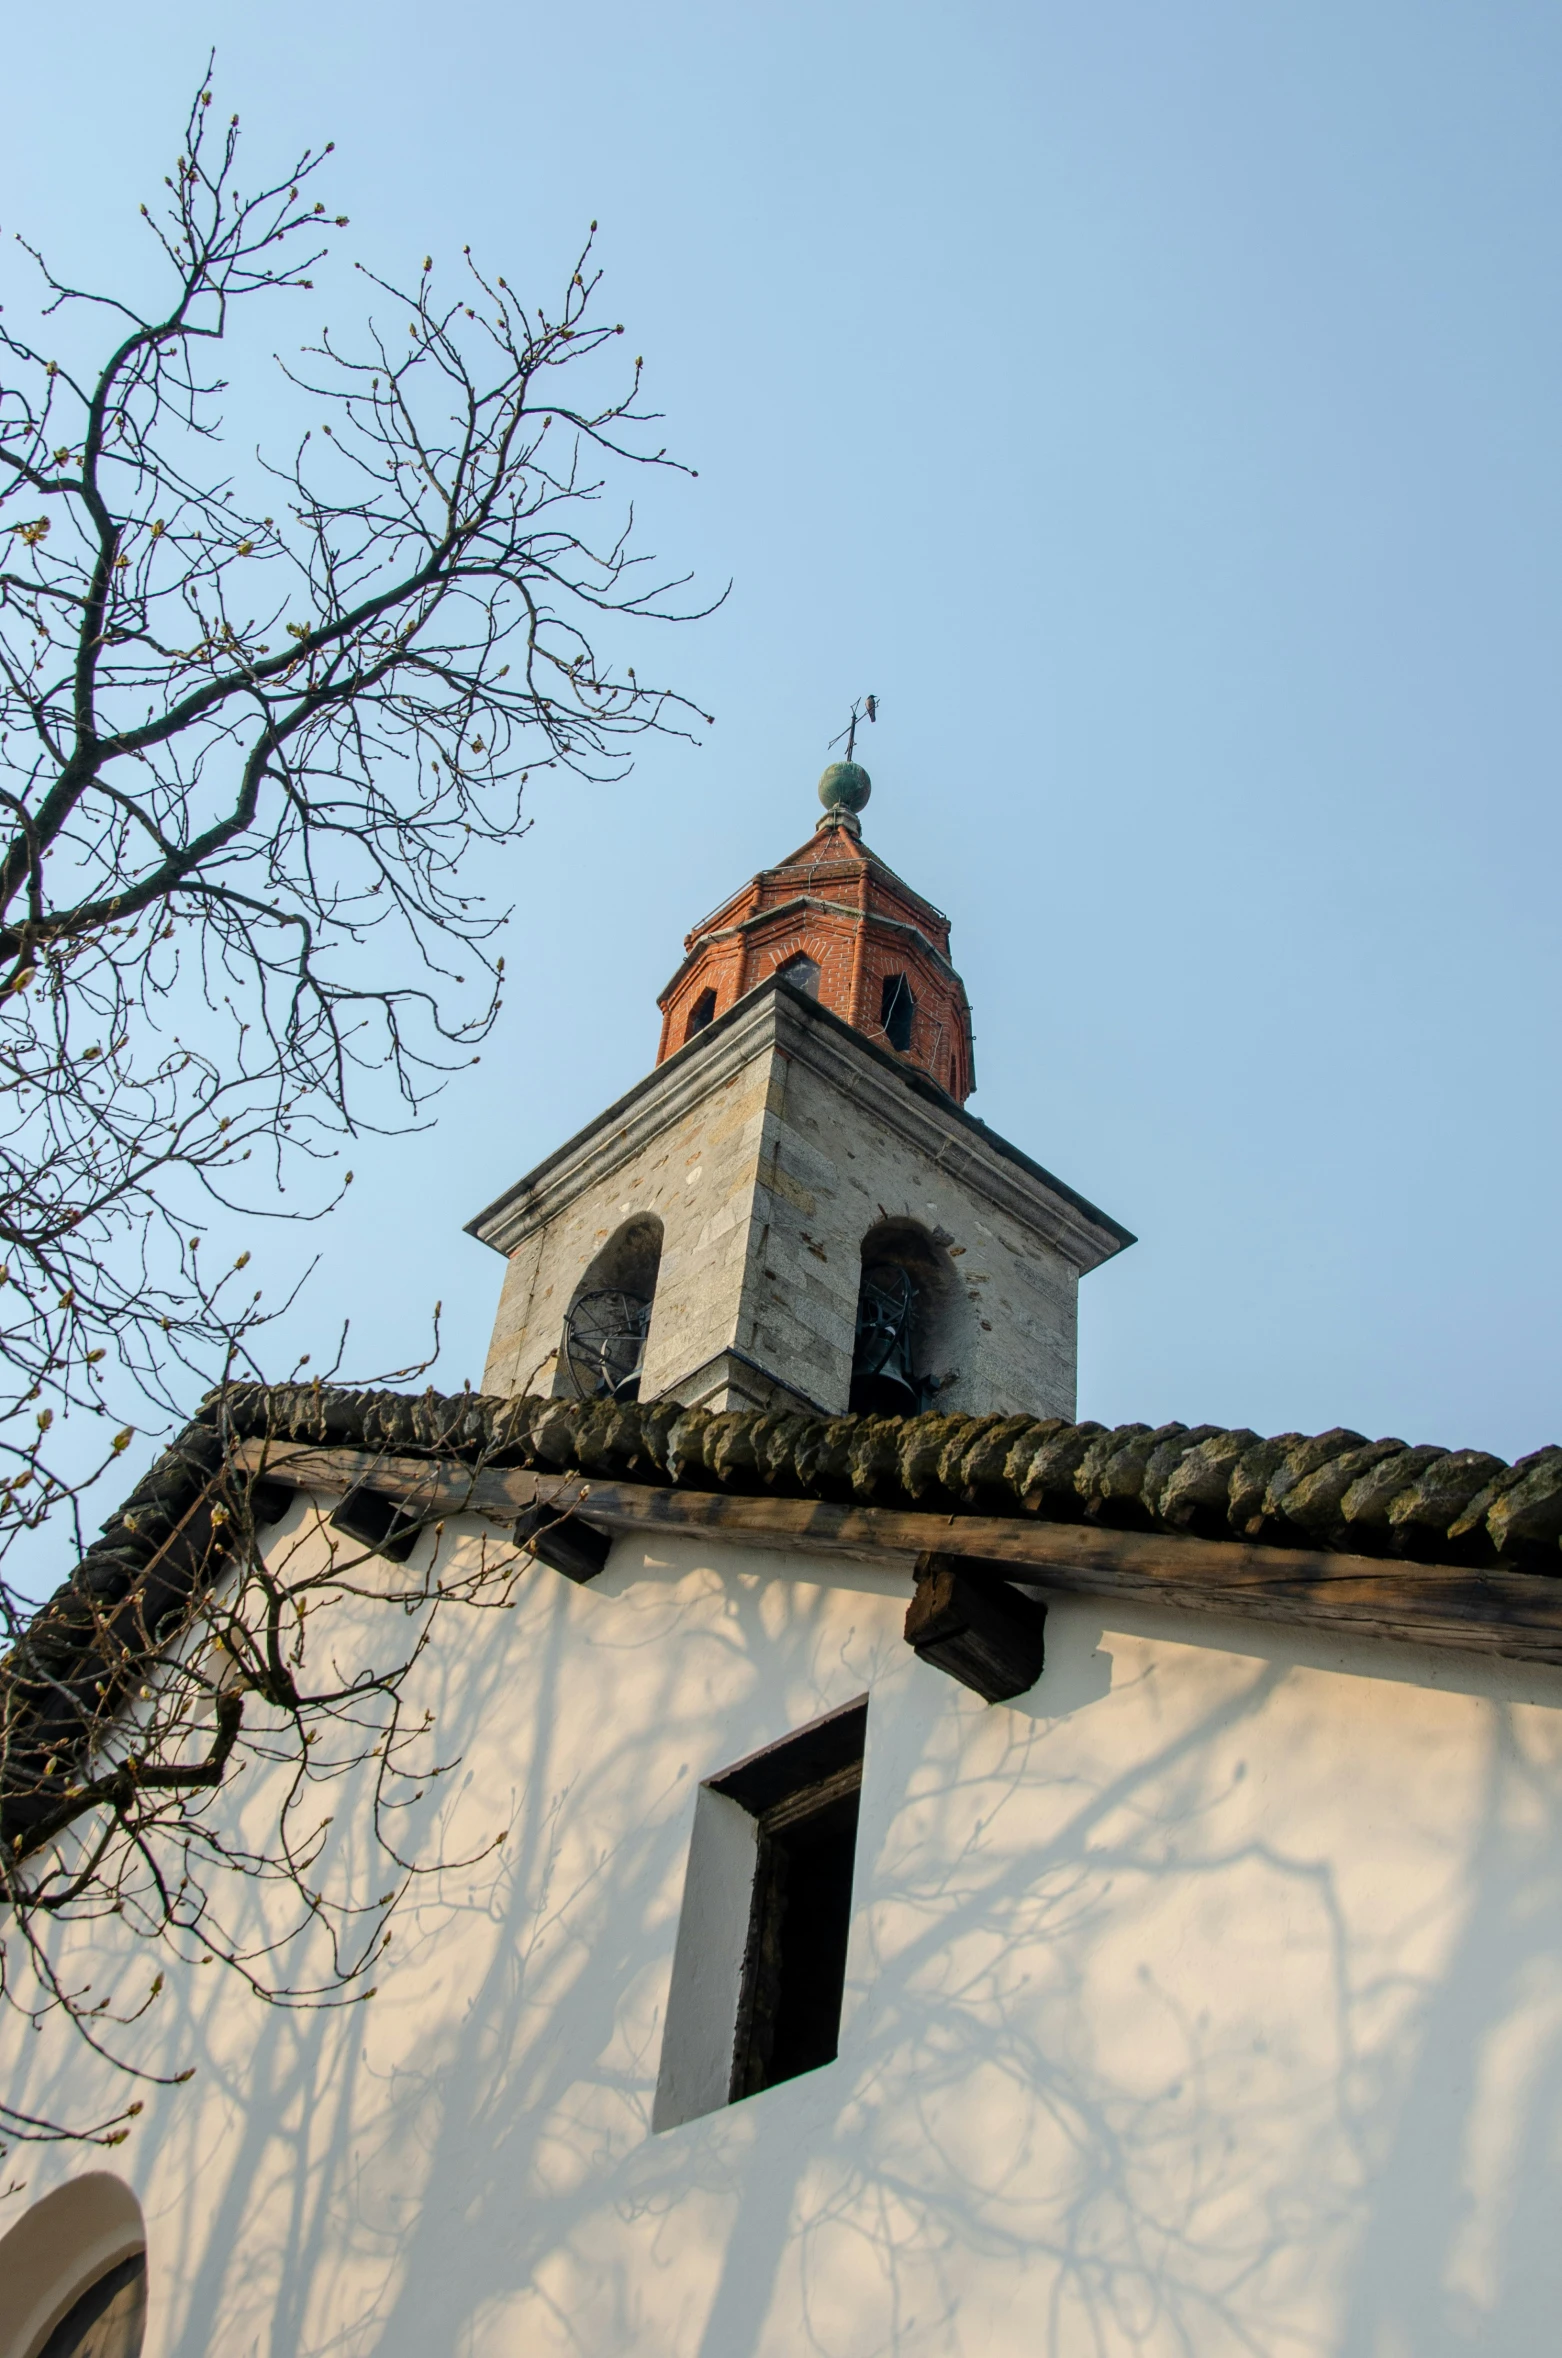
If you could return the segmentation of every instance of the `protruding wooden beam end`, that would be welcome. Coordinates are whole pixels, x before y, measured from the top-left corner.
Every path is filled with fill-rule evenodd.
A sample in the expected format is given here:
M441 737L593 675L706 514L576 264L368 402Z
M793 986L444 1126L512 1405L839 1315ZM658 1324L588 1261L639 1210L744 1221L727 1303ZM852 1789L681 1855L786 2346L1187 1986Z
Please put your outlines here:
M1044 1668L1045 1605L1016 1591L997 1567L975 1566L969 1561L928 1552L917 1559L914 1591L903 1634L920 1657L993 1703L1010 1700L1032 1688Z
M603 1570L612 1546L612 1536L583 1520L578 1512L561 1513L553 1505L539 1501L522 1512L514 1527L514 1544L531 1552L534 1558L579 1584L588 1583Z

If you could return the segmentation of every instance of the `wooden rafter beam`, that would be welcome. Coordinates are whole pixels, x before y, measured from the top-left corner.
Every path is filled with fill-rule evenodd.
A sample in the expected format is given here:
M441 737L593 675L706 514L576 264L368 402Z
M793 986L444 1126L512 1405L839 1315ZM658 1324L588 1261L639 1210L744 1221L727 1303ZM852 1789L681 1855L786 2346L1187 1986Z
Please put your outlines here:
M1019 1518L946 1515L593 1480L293 1443L250 1443L235 1452L240 1467L313 1491L337 1495L365 1482L431 1520L466 1513L511 1526L526 1509L544 1502L608 1532L704 1536L785 1552L848 1557L901 1571L910 1583L919 1556L982 1562L1017 1581L1053 1592L1155 1602L1183 1609L1562 1664L1562 1581L1540 1574L1418 1564Z

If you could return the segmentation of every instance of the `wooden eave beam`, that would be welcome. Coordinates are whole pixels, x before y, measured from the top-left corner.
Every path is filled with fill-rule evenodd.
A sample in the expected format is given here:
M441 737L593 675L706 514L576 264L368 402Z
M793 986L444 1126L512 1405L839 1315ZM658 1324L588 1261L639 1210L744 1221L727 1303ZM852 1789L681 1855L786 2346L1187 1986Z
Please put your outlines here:
M538 1503L575 1513L603 1532L701 1535L793 1554L841 1556L903 1572L909 1583L917 1559L930 1553L981 1562L1047 1592L1163 1603L1190 1611L1502 1655L1531 1662L1562 1663L1562 1577L1422 1564L1008 1517L950 1515L593 1480L293 1443L249 1442L234 1451L239 1467L311 1491L339 1494L362 1482L397 1499L429 1521L464 1513L509 1525Z

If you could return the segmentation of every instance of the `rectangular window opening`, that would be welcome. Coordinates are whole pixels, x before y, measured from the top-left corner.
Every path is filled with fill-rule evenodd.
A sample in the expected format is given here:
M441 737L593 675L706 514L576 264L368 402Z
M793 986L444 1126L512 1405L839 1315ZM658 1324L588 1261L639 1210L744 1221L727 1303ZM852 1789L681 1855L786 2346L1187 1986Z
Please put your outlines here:
M731 2102L832 2062L838 2053L866 1722L865 1700L796 1735L710 1783L714 1790L738 1802L756 1820L755 1862L732 2057Z
M827 2064L838 2055L867 1714L865 1696L702 1783L696 1795L691 1846L673 1963L652 2127L661 2132Z

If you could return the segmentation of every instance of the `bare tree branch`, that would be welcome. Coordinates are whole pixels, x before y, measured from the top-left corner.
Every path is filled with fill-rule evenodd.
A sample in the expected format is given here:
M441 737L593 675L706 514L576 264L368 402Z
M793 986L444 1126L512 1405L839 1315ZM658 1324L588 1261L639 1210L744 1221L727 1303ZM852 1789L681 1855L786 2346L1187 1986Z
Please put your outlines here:
M364 323L344 338L328 332L281 369L285 405L311 417L289 455L225 464L217 356L237 306L296 297L345 223L314 194L328 148L241 196L237 116L220 125L207 80L196 95L159 217L143 205L167 291L149 308L60 279L31 247L43 286L36 332L0 326L0 1634L13 1647L4 1800L24 1815L0 1861L13 1927L47 1994L99 2037L101 2021L56 1981L37 1927L60 1915L136 1906L151 1928L201 1941L274 1997L264 1966L227 1939L192 1857L304 1886L307 1802L320 1762L303 1737L322 1714L393 1783L400 1695L442 1589L401 1598L387 1661L315 1689L302 1675L305 1597L245 1543L242 1576L202 1602L199 1634L156 1586L79 1603L97 1673L39 1702L51 1655L9 1567L16 1542L48 1529L81 1554L82 1497L146 1415L175 1416L195 1386L252 1376L268 1311L238 1262L209 1274L201 1239L220 1210L315 1216L342 1196L331 1166L344 1136L412 1121L453 1070L472 1061L500 1006L504 909L485 901L473 871L524 830L522 790L535 771L618 778L645 732L686 734L703 716L671 686L644 683L616 651L630 630L691 617L684 579L666 577L636 545L625 470L673 470L601 296L589 237L552 308L531 306L464 252L448 294L430 259L405 287L363 272ZM229 1855L208 1807L237 1751L294 1742L298 1793L262 1856ZM85 1469L54 1452L63 1421L87 1414L119 1427ZM92 328L108 330L95 373L50 355L48 321ZM173 1648L146 1698L120 1672L148 1648ZM219 1452L202 1514L243 1514L223 1487ZM339 1950L339 1986L359 1985L369 1951ZM54 1707L65 1717L41 1754L34 1739Z

